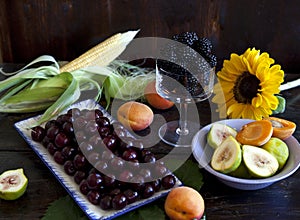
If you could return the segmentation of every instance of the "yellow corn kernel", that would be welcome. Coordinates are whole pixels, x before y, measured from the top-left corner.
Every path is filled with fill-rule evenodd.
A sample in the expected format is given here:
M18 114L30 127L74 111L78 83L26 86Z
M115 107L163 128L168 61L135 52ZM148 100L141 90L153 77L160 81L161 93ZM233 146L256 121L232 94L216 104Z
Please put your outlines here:
M115 59L124 51L126 47L139 31L129 31L124 33L118 33L110 37L89 50L77 58L72 61L61 67L60 72L70 72L84 67L96 65L97 66L105 66Z

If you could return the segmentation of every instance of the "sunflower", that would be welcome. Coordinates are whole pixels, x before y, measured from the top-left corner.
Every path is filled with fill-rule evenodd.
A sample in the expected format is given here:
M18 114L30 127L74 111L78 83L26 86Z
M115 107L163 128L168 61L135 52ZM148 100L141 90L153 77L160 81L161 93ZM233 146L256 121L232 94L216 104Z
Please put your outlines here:
M274 59L270 58L268 53L264 52L260 54L260 50L252 49L248 48L242 55L239 55L232 53L229 60L224 60L222 69L217 73L218 81L214 87L214 96L212 100L214 103L218 104L220 117L237 118L246 118L258 120L268 116L272 114L272 111L276 109L279 103L278 98L275 96L280 92L279 85L283 82L284 72L278 64L274 65Z

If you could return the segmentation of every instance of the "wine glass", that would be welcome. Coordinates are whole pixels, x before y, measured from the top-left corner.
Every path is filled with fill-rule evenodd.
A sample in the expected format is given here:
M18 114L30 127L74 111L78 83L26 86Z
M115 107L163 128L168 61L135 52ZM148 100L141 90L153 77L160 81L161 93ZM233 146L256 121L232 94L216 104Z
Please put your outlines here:
M158 94L166 99L173 101L175 104L179 104L179 120L167 122L160 127L159 132L159 136L161 140L170 145L176 147L187 147L191 146L192 140L195 134L200 128L199 114L195 103L208 99L212 93L214 81L215 69L210 67L203 57L193 50L189 48L188 49L184 48L184 51L177 50L177 53L171 52L172 56L168 57L168 60L156 59L156 89ZM188 107L189 105L194 107L193 113L188 111ZM188 120L188 117L194 116L192 120Z

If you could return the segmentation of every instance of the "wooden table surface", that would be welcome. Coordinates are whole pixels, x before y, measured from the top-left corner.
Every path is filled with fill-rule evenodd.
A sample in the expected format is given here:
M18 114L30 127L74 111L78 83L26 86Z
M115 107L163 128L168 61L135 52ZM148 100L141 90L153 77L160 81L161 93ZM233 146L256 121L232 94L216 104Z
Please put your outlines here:
M32 116L35 114L18 115L20 114L2 114L0 116L0 174L4 171L21 167L23 168L29 180L29 184L26 193L20 198L14 201L8 201L0 200L0 219L41 219L45 213L49 204L61 197L67 195L66 191L49 170L18 133L14 127L14 123ZM204 184L201 189L201 193L205 200L207 219L273 219L300 219L300 171L296 171L293 175L266 188L254 191L244 191L231 188L221 183L208 173L202 170L204 178ZM298 125L294 137L300 142L300 87L282 92L287 101L286 111L278 116L293 121ZM289 81L300 77L300 74L286 74L285 80ZM204 121L203 125L209 123Z

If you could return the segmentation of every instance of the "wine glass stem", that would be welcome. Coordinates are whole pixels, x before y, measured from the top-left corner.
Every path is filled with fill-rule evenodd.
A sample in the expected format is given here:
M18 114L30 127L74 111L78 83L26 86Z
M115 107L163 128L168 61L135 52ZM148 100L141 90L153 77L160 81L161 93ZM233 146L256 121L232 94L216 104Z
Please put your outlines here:
M190 132L189 131L187 127L187 110L188 106L187 105L189 104L185 103L180 103L179 112L179 126L176 130L176 133L179 135L186 135Z

